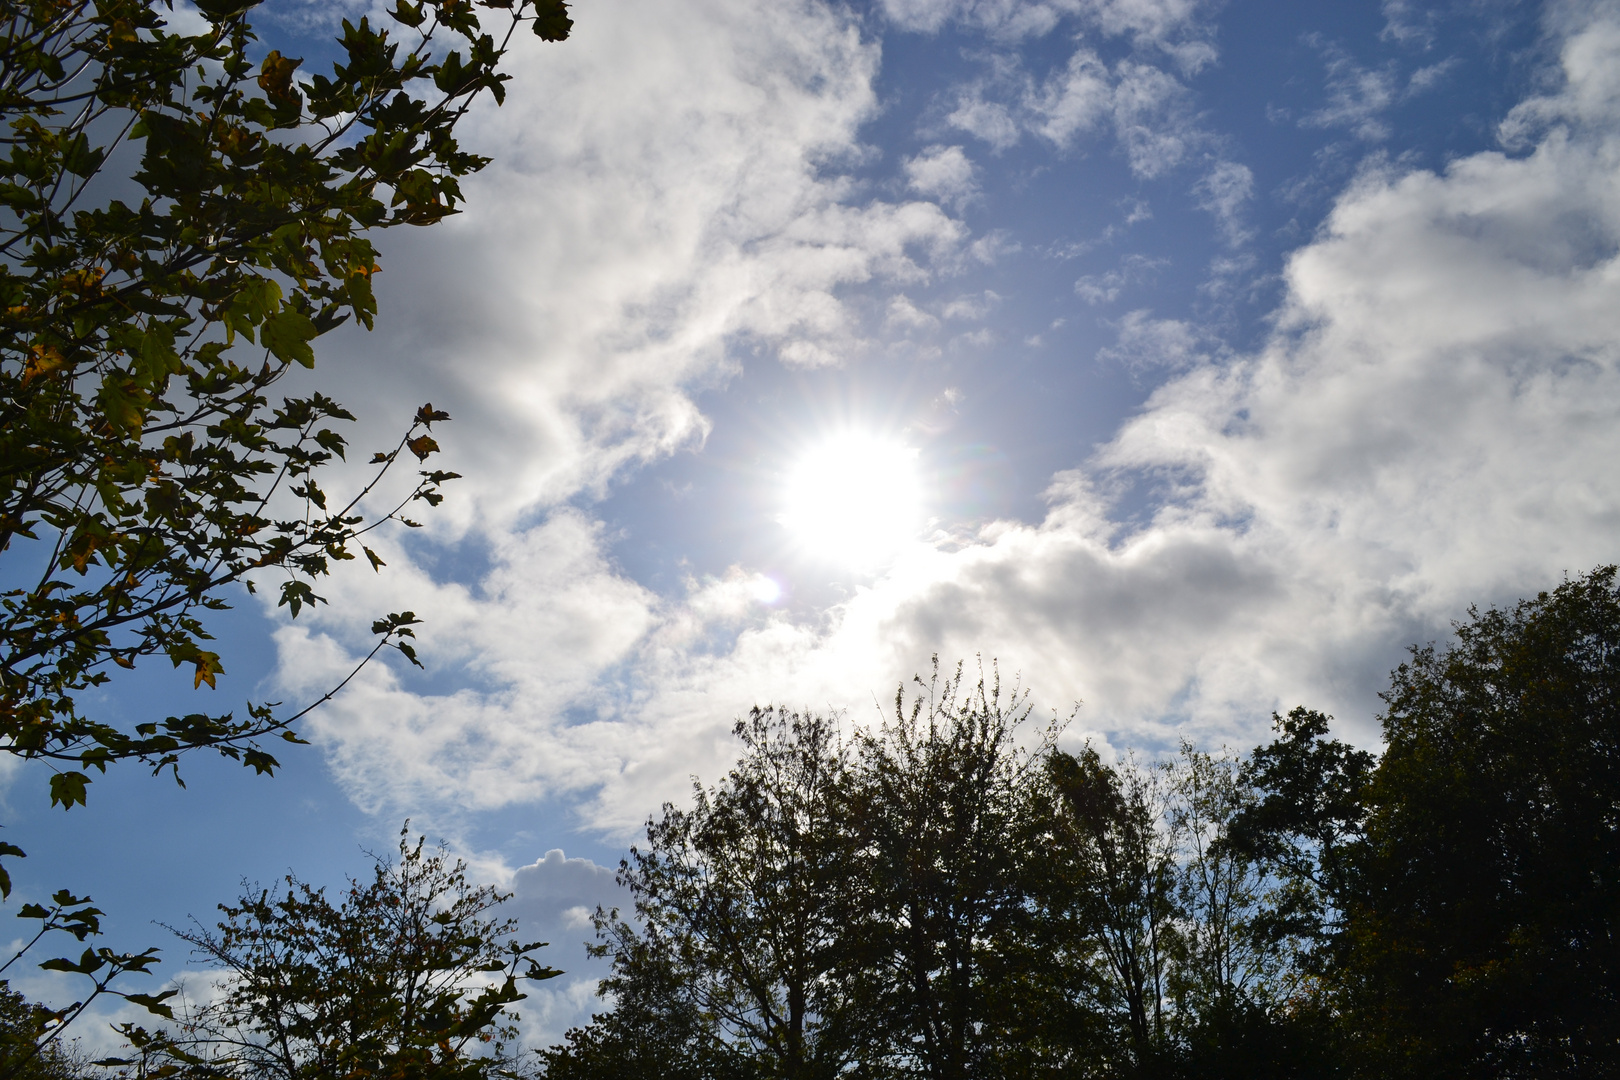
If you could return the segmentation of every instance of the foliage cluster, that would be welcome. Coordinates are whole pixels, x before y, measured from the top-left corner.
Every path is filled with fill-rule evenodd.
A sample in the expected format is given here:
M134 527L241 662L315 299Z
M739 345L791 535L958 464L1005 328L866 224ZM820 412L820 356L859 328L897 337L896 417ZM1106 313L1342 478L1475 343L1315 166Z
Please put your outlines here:
M427 466L445 412L424 404L394 446L376 453L343 495L322 486L322 470L345 458L347 410L319 391L272 396L291 374L314 365L316 339L350 320L369 329L376 314L374 229L429 225L457 211L462 180L488 163L456 142L456 129L478 96L504 97L503 55L524 26L546 41L565 40L572 26L565 0L401 0L343 25L328 72L301 71L304 62L258 40L260 0L0 0L0 750L48 776L52 805L85 804L92 776L123 760L178 774L183 753L208 748L266 775L279 766L266 741L300 742L293 725L306 713L250 702L245 713L139 716L124 726L93 714L84 699L116 690L120 676L148 661L188 668L194 688L215 687L225 665L210 645L210 613L268 582L292 615L322 601L314 585L345 560L383 566L365 535L387 521L415 528L406 510L437 505L454 473ZM95 1000L109 994L167 1015L167 996L125 992L114 980L156 964L157 949L128 954L95 945L38 966L85 977L90 990L66 1009L40 1009L0 992L0 1077L49 1075L71 1062L60 1036ZM18 914L41 925L7 969L39 942L67 933L82 945L101 932L101 912L86 898L59 890L49 905L26 903ZM411 611L378 617L375 649L394 648L414 664ZM384 478L402 457L423 467L384 502ZM0 841L0 859L24 856L20 845ZM11 875L0 865L0 897L10 897Z
M758 708L736 727L744 755L719 785L696 788L690 808L666 805L618 875L634 896L634 914L598 911L599 952L614 962L602 989L613 1006L541 1056L546 1077L792 1078L1369 1078L1607 1077L1620 1068L1620 593L1611 566L1506 610L1474 611L1449 649L1418 648L1387 691L1382 760L1329 737L1329 718L1303 707L1275 720L1277 739L1243 757L1184 746L1171 762L1109 764L1089 746L1073 755L1025 734L1028 706L992 681L936 676L878 728L843 741L827 716Z
M513 1075L519 1063L509 1044L515 1038L520 980L545 980L561 974L532 958L544 944L519 942L516 921L491 915L508 897L489 887L469 884L464 865L401 834L398 860L376 859L371 881L352 881L339 902L289 874L284 891L258 890L233 905L220 905L223 918L214 932L200 927L176 932L212 972L211 993L177 999L165 1013L176 1023L151 1031L132 1024L122 1026L133 1056L96 1063L120 1076L212 1080L313 1080L335 1076L360 1080L476 1080Z
M504 96L500 59L520 26L560 41L571 27L563 0L400 0L381 22L345 20L331 72L300 77L302 61L260 45L251 25L259 0L202 0L176 21L171 0L0 0L0 554L0 750L49 765L52 803L84 803L91 773L125 758L173 769L183 751L210 747L265 773L278 763L256 740L272 735L296 742L290 718L256 704L243 717L199 713L117 727L86 714L79 697L148 656L191 668L195 686L214 686L224 664L207 645L206 613L227 605L230 587L271 578L292 615L321 600L313 584L337 562L364 557L381 566L363 535L416 503L436 505L452 472L424 468L399 500L376 514L361 505L403 452L423 463L438 447L429 429L448 414L424 405L396 446L373 455L373 477L346 496L325 491L315 475L347 452L333 423L353 416L320 392L274 400L269 392L293 370L314 365L314 339L351 319L370 328L377 309L371 281L380 268L370 230L440 221L461 201L460 180L488 162L458 145L454 129L477 95ZM376 631L411 658L409 612L380 619Z

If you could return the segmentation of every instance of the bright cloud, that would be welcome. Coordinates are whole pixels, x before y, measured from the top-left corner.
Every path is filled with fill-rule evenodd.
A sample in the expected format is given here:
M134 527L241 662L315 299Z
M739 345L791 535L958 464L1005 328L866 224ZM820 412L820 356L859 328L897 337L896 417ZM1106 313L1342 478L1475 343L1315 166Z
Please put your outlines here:
M470 183L466 212L429 233L389 238L378 286L384 315L375 334L355 333L335 347L355 356L330 365L341 400L367 400L366 417L392 421L426 400L458 403L445 445L456 445L467 477L450 513L504 522L534 506L554 505L583 491L600 492L621 469L700 444L709 429L688 391L735 369L724 343L748 338L793 365L835 365L861 348L865 332L840 290L872 282L925 283L965 240L964 229L933 202L854 199L836 163L859 160L858 128L876 109L871 83L879 56L848 18L820 4L705 0L675 8L641 0L582 8L575 38L562 48L524 40L513 63L509 107L481 111L467 142L496 153L497 163Z
M1270 709L1305 702L1337 712L1361 740L1372 738L1373 693L1404 642L1436 636L1471 599L1509 598L1611 557L1620 511L1620 234L1620 22L1602 13L1564 30L1561 89L1523 103L1502 128L1510 148L1461 157L1439 172L1372 164L1340 196L1318 235L1289 259L1273 334L1256 352L1233 357L1188 321L1130 314L1119 333L1178 369L1092 458L1053 479L1044 521L994 523L962 545L913 545L892 569L813 617L761 605L752 568L660 598L628 578L606 555L612 541L585 512L559 509L533 528L490 527L492 571L470 586L419 578L434 651L466 660L466 685L440 690L373 668L317 722L316 733L355 797L381 807L423 800L484 809L571 791L596 825L630 831L659 798L678 797L691 773L714 777L730 756L729 721L756 701L846 709L858 722L897 679L924 666L930 654L996 656L1059 710L1083 700L1078 727L1151 744L1186 729L1212 739L1255 740ZM728 334L831 350L852 330L837 283L924 278L939 270L928 254L960 244L959 228L933 205L855 204L809 161L853 140L869 107L864 47L831 16L808 8L752 14L711 5L696 36L733 35L711 61L714 101L745 112L768 89L794 106L744 139L733 123L699 119L666 141L634 88L538 135L513 122L516 163L490 182L515 204L512 245L495 244L494 222L465 226L491 248L479 271L511 317L480 339L494 361L457 367L492 433L482 452L505 463L510 442L531 448L503 489L479 497L526 502L599 483L624 461L664 452L703 428L683 389L697 372L723 367ZM353 629L331 622L281 634L283 682L313 689L359 647ZM1232 168L1202 189L1217 216L1249 197L1249 178ZM892 322L920 327L935 317L898 297L881 309ZM566 222L543 200L521 206L526 184L574 201ZM616 160L612 124L627 124L646 145ZM673 220L616 220L649 200ZM593 164L578 185L558 163L564 153Z
M974 175L974 167L961 146L942 146L934 145L904 162L904 170L911 188L922 195L960 206L975 195L978 190Z

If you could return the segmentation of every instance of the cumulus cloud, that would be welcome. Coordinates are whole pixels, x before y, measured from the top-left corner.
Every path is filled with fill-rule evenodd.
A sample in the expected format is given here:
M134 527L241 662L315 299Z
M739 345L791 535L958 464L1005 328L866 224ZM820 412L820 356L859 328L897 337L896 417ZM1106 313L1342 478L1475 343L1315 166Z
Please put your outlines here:
M958 209L978 192L974 166L961 146L940 146L936 145L905 161L903 167L911 189L922 195L955 205Z
M648 591L615 571L602 553L601 527L575 511L562 510L537 527L505 535L491 547L492 570L475 587L435 580L400 553L384 548L383 556L400 569L387 580L347 574L328 591L335 610L357 616L385 609L390 597L405 593L427 623L422 638L437 669L462 668L472 683L446 693L422 695L385 667L372 667L346 691L337 706L312 714L310 732L327 750L330 763L357 802L372 809L436 805L445 791L457 791L456 804L471 809L496 807L538 796L544 789L592 783L600 772L572 712L659 622L658 602ZM296 624L277 631L284 686L306 698L341 680L352 659L338 639L355 643L364 627L331 618L331 635ZM693 597L694 611L722 604L726 596Z
M608 540L584 512L564 510L492 547L492 570L473 586L428 582L436 648L463 649L471 676L464 687L420 686L384 667L370 669L316 723L342 781L364 801L430 800L478 809L573 792L589 822L626 835L661 798L679 797L692 773L716 778L734 753L729 721L757 701L836 709L862 723L897 679L926 666L929 654L997 656L1059 711L1084 701L1075 732L1111 732L1114 745L1166 745L1178 730L1243 745L1261 738L1269 710L1304 702L1336 712L1352 737L1372 742L1376 691L1404 642L1434 637L1473 600L1508 600L1614 556L1620 494L1620 256L1620 21L1604 10L1562 32L1562 87L1522 104L1502 129L1519 153L1485 152L1455 160L1441 172L1372 167L1341 194L1319 235L1290 258L1272 339L1248 356L1221 353L1194 326L1137 312L1120 322L1120 339L1174 360L1176 371L1094 457L1054 479L1044 520L995 522L964 542L916 547L829 612L798 616L760 606L747 569L660 600L638 587L601 554ZM351 660L358 639L328 624L280 635L283 680L315 683ZM805 209L787 197L762 209L727 212L825 236L837 204ZM748 291L714 325L766 326ZM844 257L871 269L887 257L881 244ZM726 242L720 264L742 257Z
M501 910L502 915L517 918L524 941L543 940L550 945L538 955L542 963L564 970L562 977L526 987L528 998L521 1008L525 1039L533 1046L548 1046L560 1041L567 1028L583 1021L602 1007L595 996L598 983L611 972L609 960L589 957L584 946L595 940L592 916L599 907L607 910L629 906L629 893L616 884L614 871L583 858L568 858L562 849L551 849L540 860L516 869L507 888L512 897Z
M851 286L923 284L959 254L967 232L934 201L857 199L842 166L860 160L859 128L877 109L871 86L879 56L848 15L812 1L765 5L735 0L700 0L676 9L642 0L579 10L574 40L555 48L520 35L505 109L486 104L468 123L467 145L496 153L496 163L469 183L466 212L431 231L387 238L378 285L383 314L377 333L337 335L320 379L341 401L367 400L366 417L399 419L425 400L457 403L444 442L469 478L441 518L462 527L501 522L603 487L624 469L703 442L709 427L688 390L732 371L727 341L746 340L792 364L833 365L862 349L870 330L843 299Z

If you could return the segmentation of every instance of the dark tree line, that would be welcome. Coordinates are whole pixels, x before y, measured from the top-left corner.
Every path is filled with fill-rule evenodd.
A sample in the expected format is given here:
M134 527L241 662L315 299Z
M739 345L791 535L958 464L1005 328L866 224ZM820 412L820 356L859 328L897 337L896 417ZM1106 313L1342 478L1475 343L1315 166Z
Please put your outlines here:
M217 929L181 933L214 976L200 991L139 998L169 1023L122 1027L128 1051L95 1063L45 1036L65 1018L0 987L0 1076L45 1080L89 1078L441 1080L651 1078L722 1080L1093 1078L1097 1080L1607 1078L1620 1073L1620 716L1620 583L1608 566L1505 610L1472 611L1449 648L1416 648L1386 690L1381 758L1331 738L1329 717L1302 707L1274 719L1275 739L1245 755L1206 753L1185 742L1168 762L1109 761L1088 745L1071 754L1031 721L1026 695L955 672L899 694L885 723L848 736L827 716L760 707L736 725L743 754L718 785L697 787L689 807L665 806L619 871L635 910L597 912L598 954L612 958L605 1011L536 1057L515 1051L523 981L555 976L493 911L505 897L466 881L463 866L409 841L335 900L293 878L222 907ZM53 907L23 912L46 932L91 936L97 911L65 893Z
M1275 740L1243 757L1185 746L1167 763L1108 762L1089 746L1072 755L1031 727L1024 697L958 673L918 686L881 727L844 738L827 716L759 708L736 726L743 756L719 785L696 788L690 809L667 805L619 871L635 912L598 912L598 953L613 960L605 1011L540 1056L546 1077L784 1078L1199 1077L1614 1077L1620 1069L1620 595L1611 566L1504 610L1472 611L1449 648L1416 648L1386 690L1381 759L1330 737L1328 716L1302 708L1275 718Z

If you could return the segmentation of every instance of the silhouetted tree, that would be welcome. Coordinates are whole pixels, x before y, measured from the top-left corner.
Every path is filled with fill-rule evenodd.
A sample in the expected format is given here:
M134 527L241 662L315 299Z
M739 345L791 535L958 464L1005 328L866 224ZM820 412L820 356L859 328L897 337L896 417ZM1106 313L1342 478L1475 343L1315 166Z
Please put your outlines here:
M1208 755L1184 741L1169 771L1170 804L1165 823L1178 850L1177 918L1181 943L1170 972L1177 1068L1159 1070L1207 1080L1268 1080L1286 1078L1321 1080L1332 1075L1338 1057L1330 1012L1322 998L1299 939L1281 908L1299 903L1299 887L1292 874L1297 864L1262 858L1240 841L1238 830L1259 814L1277 811L1255 787L1254 761L1276 761L1276 746L1260 749L1247 761L1230 754ZM1317 921L1309 921L1310 941L1316 941Z
M340 422L354 418L325 394L273 395L289 373L315 365L317 339L350 319L369 329L376 314L374 229L433 223L457 211L461 180L489 163L458 145L454 132L477 96L504 97L500 62L514 35L527 27L547 41L566 39L572 24L563 0L403 0L344 25L327 73L299 73L304 61L261 46L253 30L261 0L197 0L177 14L173 0L0 0L0 571L0 755L37 764L54 806L84 805L93 777L129 760L176 775L185 753L210 749L265 774L276 769L275 742L296 743L299 712L252 703L242 712L139 716L122 726L86 707L86 695L107 697L142 661L185 667L197 686L213 686L226 667L209 642L213 617L241 588L274 587L291 614L322 601L314 586L337 562L362 558L380 568L365 534L388 519L412 527L406 509L436 505L453 473L425 467L381 506L378 484L397 462L423 463L439 448L429 429L449 415L424 404L396 443L372 456L372 473L344 494L322 489L322 470L347 453ZM156 955L95 948L44 965L89 978L81 1004L107 993L115 976L152 965ZM389 646L413 661L413 614L405 610L376 619L373 655ZM83 1009L59 1009L55 1034ZM23 847L5 841L0 859L23 857ZM11 876L0 863L0 897L10 896Z
M857 1043L847 973L848 928L855 913L854 838L847 825L847 755L831 718L764 707L735 726L745 752L721 783L710 790L696 785L690 811L668 805L647 826L648 842L621 864L619 879L635 896L635 925L613 913L599 913L600 953L613 956L614 970L602 987L663 1029L669 1041L660 1044L669 1076L702 1062L743 1073L743 1060L761 1076L789 1079L838 1076L851 1064ZM568 1060L614 1039L612 1024L574 1034L569 1046L549 1059L556 1075L577 1075L580 1066Z
M648 826L652 850L625 865L641 924L602 919L618 1005L547 1056L547 1075L710 1077L1073 1077L1097 1080L1321 1080L1325 1078L1594 1078L1620 1075L1620 603L1616 568L1603 568L1508 610L1474 611L1449 649L1421 648L1393 674L1383 726L1389 747L1382 759L1330 737L1330 717L1303 707L1273 718L1277 738L1244 759L1183 744L1177 761L1150 766L1020 743L1028 705L992 681L936 676L844 754L828 722L759 710L739 728L745 755L724 784Z
M55 1040L47 1041L47 1037L60 1018L54 1010L28 1000L0 980L0 1075L11 1080L75 1080L88 1072L86 1064L71 1046L65 1047Z
M167 1074L241 1080L470 1080L515 1075L516 1060L506 1046L516 1034L511 1006L524 998L519 980L544 980L562 973L537 964L531 955L544 945L515 940L516 922L490 917L507 896L467 882L464 865L401 834L398 861L378 859L370 882L352 881L338 903L289 874L284 895L262 889L220 909L224 917L215 930L177 932L217 974L217 990L176 1006L177 1027L151 1032L127 1024L123 1030L136 1054L125 1066L142 1077Z
M967 684L961 667L942 678L936 661L933 676L908 703L903 686L896 694L893 713L881 728L860 738L855 819L861 834L863 863L857 870L869 886L860 922L851 930L858 938L865 1040L862 1059L874 1073L945 1080L1016 1074L1044 1051L1042 995L1053 987L1038 974L1047 963L1037 933L1040 888L1051 848L1041 791L1039 761L1016 741L1030 711L1023 692L1004 693L997 671Z
M1090 1005L1100 1013L1109 1034L1107 1053L1123 1071L1152 1073L1173 1057L1168 992L1173 963L1183 945L1176 904L1177 871L1175 845L1166 827L1168 806L1160 774L1128 763L1118 768L1105 764L1089 745L1078 757L1056 751L1048 759L1048 771L1061 808L1059 838L1067 863L1068 936L1092 948L1095 998Z
M1267 933L1277 941L1289 941L1307 968L1331 961L1314 953L1332 942L1341 926L1343 902L1350 884L1354 853L1363 835L1368 784L1377 761L1374 755L1327 737L1332 717L1300 706L1284 717L1273 714L1273 726L1279 737L1269 745L1256 748L1243 768L1243 781L1254 790L1255 799L1236 814L1229 833L1234 850L1268 867L1279 878L1281 887L1263 918Z
M1348 944L1336 974L1364 1075L1384 1077L1612 1077L1620 1074L1620 591L1613 566L1599 569L1507 609L1472 610L1449 648L1421 647L1394 673L1382 722L1388 747L1367 790L1366 839L1357 846L1346 905Z

